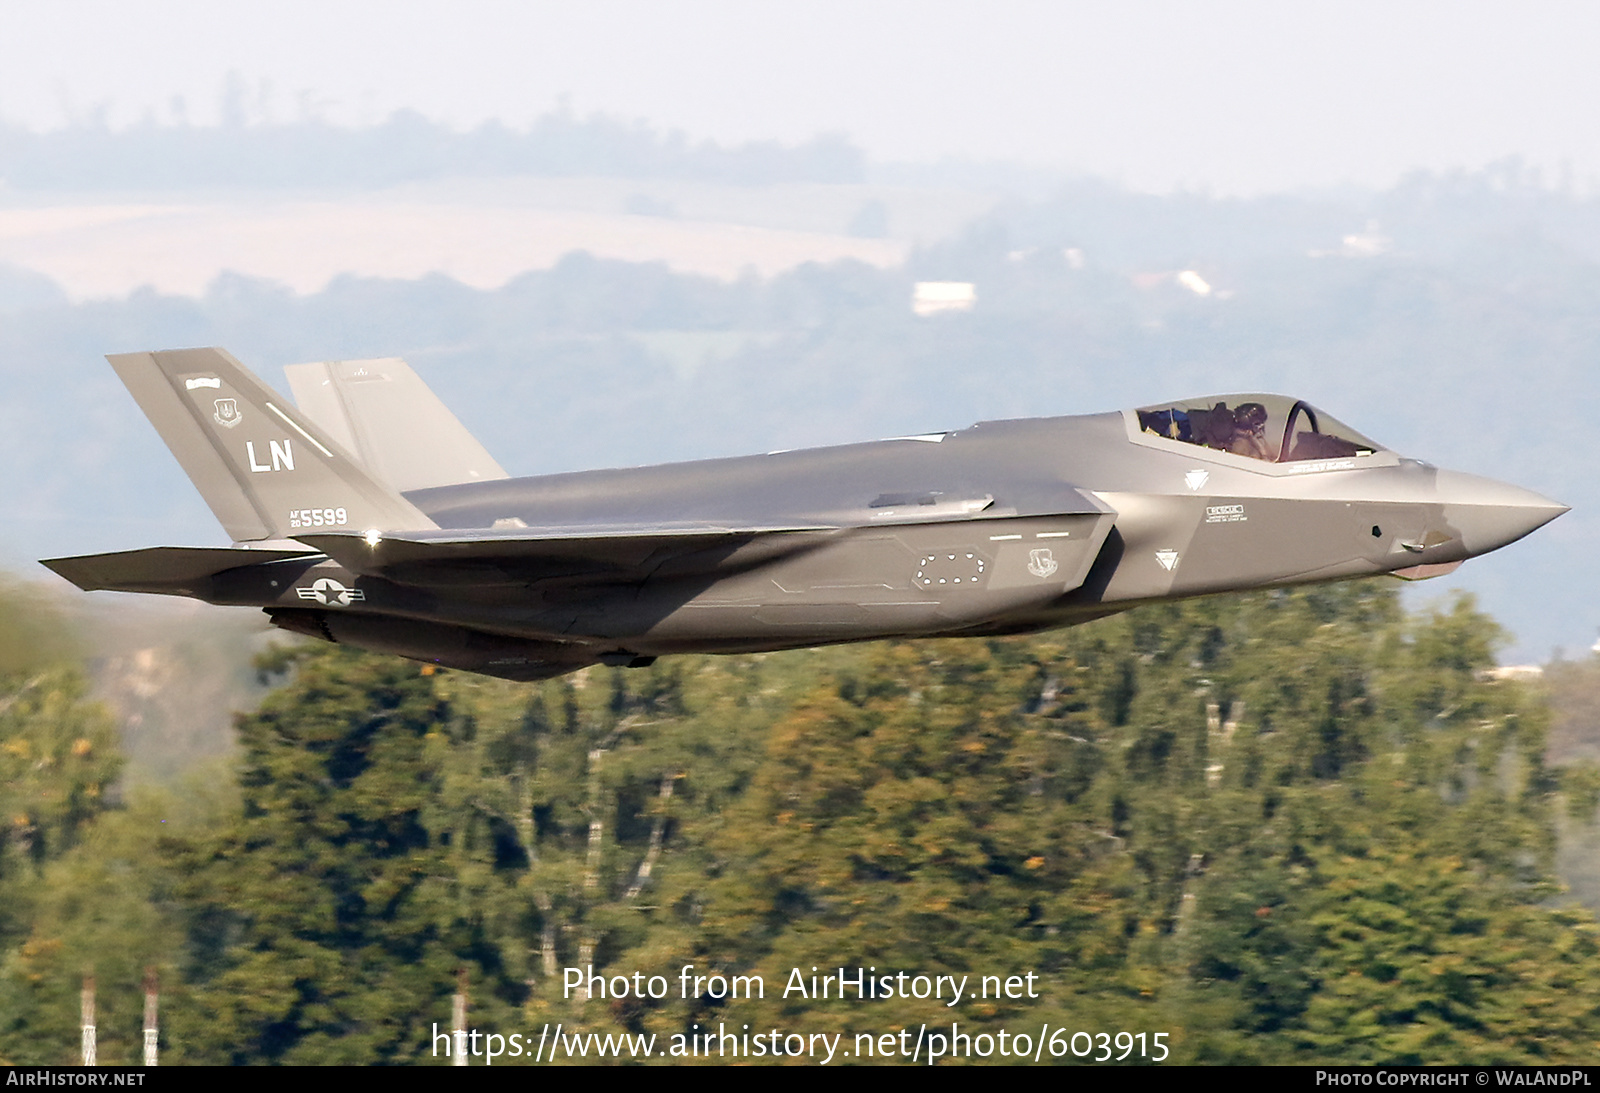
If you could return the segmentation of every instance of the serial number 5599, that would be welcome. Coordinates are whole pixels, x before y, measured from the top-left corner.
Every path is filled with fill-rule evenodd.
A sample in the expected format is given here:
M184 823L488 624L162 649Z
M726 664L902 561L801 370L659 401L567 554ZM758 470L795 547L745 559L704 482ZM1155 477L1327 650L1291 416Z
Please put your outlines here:
M347 524L347 512L344 507L333 508L292 510L289 515L289 528L297 528L328 526L341 526Z

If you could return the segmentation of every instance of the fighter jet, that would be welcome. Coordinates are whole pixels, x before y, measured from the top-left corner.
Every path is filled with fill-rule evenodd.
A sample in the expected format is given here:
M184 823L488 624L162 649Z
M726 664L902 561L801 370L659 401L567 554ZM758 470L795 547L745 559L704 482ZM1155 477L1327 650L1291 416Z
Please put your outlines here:
M161 547L43 562L79 587L194 597L212 604L261 607L276 626L310 637L514 680L542 679L598 663L638 667L672 653L740 653L899 637L1009 635L1073 625L1143 604L1215 593L1379 575L1426 579L1522 538L1567 508L1521 488L1403 458L1299 399L1263 394L1216 396L1085 416L1001 421L852 445L644 467L510 479L401 360L346 361L290 367L296 407L218 348L113 355L109 360L230 536L231 547Z

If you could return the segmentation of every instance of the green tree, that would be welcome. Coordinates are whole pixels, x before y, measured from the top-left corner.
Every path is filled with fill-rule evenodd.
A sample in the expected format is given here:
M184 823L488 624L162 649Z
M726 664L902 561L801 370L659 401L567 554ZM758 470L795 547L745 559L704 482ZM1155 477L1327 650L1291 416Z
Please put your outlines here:
M40 1056L51 1048L47 1037L41 1040L37 990L46 978L34 967L37 960L50 964L63 949L63 938L50 930L53 911L42 890L51 866L84 842L98 818L112 805L113 789L122 765L111 720L104 708L89 698L84 676L70 660L75 644L63 620L39 599L13 589L0 587L0 825L0 953L5 953L0 988L0 1059L70 1061L76 1057L76 1034L71 1057ZM81 964L70 972L74 994L85 967ZM76 1021L76 1001L72 1002L70 1019Z
M293 680L253 714L240 719L242 813L216 835L174 843L167 848L188 880L180 891L188 935L186 975L194 985L195 1007L173 1017L172 1038L193 1059L217 1062L360 1063L411 1061L431 1057L433 1024L447 1025L456 969L471 962L482 939L457 899L457 879L450 867L451 826L439 813L440 775L453 714L427 670L405 661L330 648L292 656ZM492 1013L493 997L479 1001Z

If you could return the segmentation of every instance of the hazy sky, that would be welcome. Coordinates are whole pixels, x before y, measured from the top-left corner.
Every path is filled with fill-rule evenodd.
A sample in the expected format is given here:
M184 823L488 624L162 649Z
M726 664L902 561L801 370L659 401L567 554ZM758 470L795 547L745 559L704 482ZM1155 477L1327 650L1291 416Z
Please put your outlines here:
M1384 185L1409 168L1475 167L1513 153L1589 189L1600 175L1599 3L1382 2L1045 3L861 0L589 0L567 3L389 0L232 2L64 0L55 4L0 0L0 116L44 129L105 109L111 125L172 116L176 96L197 124L216 120L222 83L234 71L250 89L250 111L289 121L306 107L342 124L376 120L403 106L465 127L491 117L522 125L568 96L577 113L603 112L721 140L800 140L822 131L847 132L876 159L997 158L1098 173L1145 188L1204 187L1233 194L1351 182Z

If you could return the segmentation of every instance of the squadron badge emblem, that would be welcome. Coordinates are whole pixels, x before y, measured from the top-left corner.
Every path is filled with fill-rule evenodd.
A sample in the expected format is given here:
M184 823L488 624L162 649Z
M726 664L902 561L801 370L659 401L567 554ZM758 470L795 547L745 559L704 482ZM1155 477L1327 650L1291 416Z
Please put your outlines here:
M1054 558L1052 550L1047 548L1035 548L1030 551L1030 560L1027 567L1031 574L1041 579L1048 578L1058 570L1058 564Z

